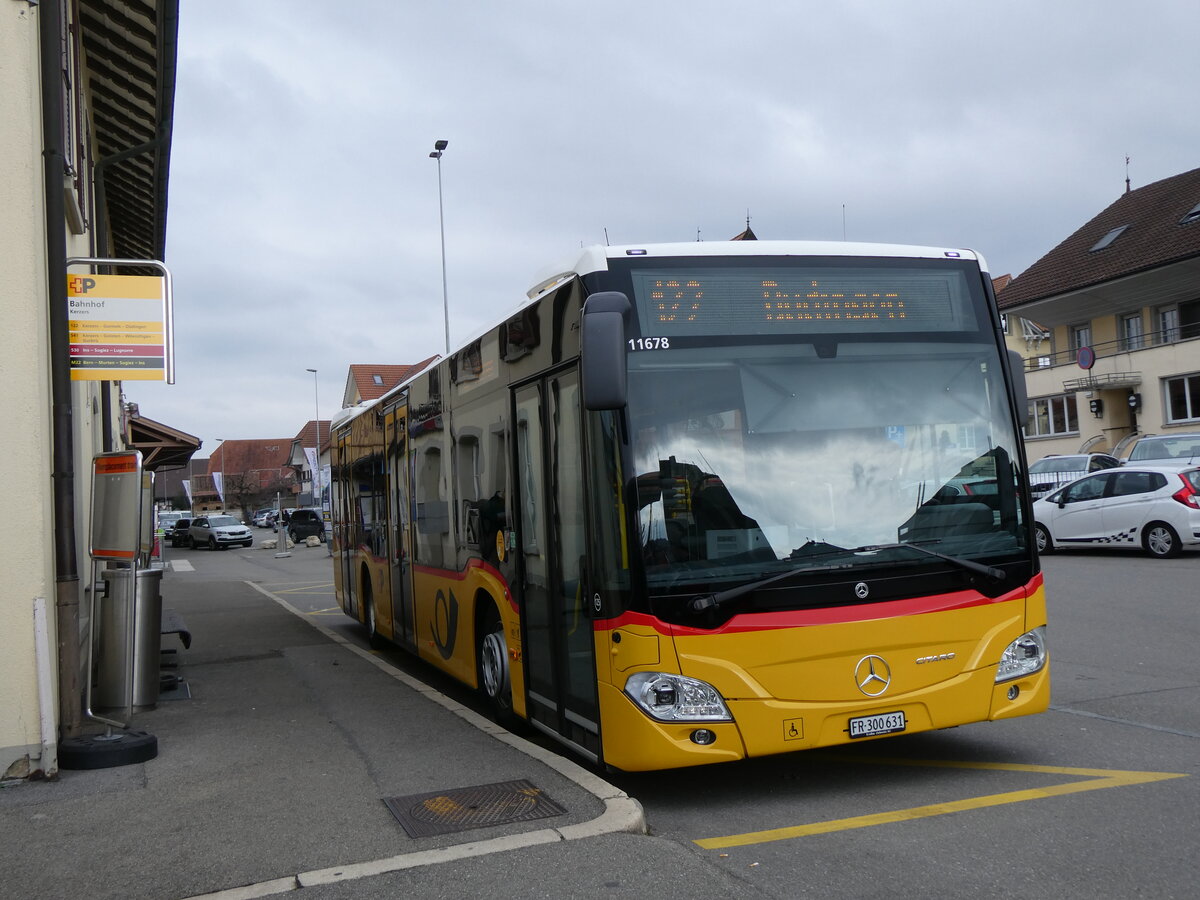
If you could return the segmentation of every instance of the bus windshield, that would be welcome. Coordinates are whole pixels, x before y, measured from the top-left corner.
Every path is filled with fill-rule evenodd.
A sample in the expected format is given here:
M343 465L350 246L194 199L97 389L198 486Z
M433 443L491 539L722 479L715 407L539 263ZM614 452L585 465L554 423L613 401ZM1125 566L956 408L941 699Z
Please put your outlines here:
M842 267L834 290L812 272L721 269L722 287L702 273L692 279L639 273L632 279L642 336L630 341L628 404L638 533L647 584L652 595L722 588L778 572L894 566L946 565L935 557L894 545L912 543L951 557L993 563L1029 556L1016 487L1017 444L997 346L980 290L955 287L961 268L947 273L935 265L899 274L866 269L863 279ZM665 280L693 287L704 296L693 323L683 322L688 302L666 310L659 289ZM802 284L811 298L818 286L837 295L838 307L801 307L789 284ZM887 298L850 297L846 294L885 293L884 283L900 286ZM778 318L763 318L764 298ZM888 310L910 314L887 320Z

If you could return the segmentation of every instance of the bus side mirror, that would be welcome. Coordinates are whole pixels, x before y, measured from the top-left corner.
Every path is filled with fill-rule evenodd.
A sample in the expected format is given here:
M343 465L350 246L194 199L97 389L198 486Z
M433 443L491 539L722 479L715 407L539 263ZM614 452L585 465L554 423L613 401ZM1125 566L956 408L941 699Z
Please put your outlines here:
M1017 351L1009 350L1008 352L1016 405L1016 410L1019 426L1023 428L1028 425L1029 417L1028 392L1026 387L1024 358Z
M631 307L626 295L619 292L601 292L589 296L585 303L581 319L581 337L580 354L582 399L585 408L591 410L613 410L625 408L627 398L625 321Z

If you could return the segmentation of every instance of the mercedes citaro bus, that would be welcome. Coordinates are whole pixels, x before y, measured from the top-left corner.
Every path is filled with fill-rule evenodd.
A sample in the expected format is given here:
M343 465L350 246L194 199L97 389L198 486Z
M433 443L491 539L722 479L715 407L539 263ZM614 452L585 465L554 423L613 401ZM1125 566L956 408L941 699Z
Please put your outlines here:
M800 750L1032 714L1048 708L1047 608L1033 538L1020 427L1028 411L1020 365L1009 360L984 260L968 250L836 243L700 242L588 248L538 284L506 318L375 401L346 411L333 430L333 553L339 604L378 641L394 643L482 692L499 720L524 720L599 764L631 771L680 767Z

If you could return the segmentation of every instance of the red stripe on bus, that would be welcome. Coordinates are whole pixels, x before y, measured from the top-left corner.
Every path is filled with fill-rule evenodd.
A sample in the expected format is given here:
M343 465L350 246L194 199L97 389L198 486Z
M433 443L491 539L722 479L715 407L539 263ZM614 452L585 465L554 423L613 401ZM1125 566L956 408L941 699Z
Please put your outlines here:
M667 624L650 614L629 612L611 619L595 621L596 630L610 630L628 625L650 627L665 635L740 633L839 624L910 616L971 608L1025 599L1042 586L1043 580L1040 572L1028 584L993 599L972 591L966 591L858 605L740 614L714 630Z

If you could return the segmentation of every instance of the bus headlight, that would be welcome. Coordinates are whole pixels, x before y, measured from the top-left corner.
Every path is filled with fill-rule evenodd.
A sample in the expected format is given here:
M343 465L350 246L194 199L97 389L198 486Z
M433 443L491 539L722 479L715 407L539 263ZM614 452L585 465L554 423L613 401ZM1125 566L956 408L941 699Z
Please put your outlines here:
M732 721L732 717L722 697L716 689L708 683L676 674L652 672L644 672L631 675L624 686L625 693L646 713L657 720L682 722L699 721Z
M997 684L1034 674L1046 666L1047 654L1044 625L1024 634L1009 645L1004 652L1000 661L995 679Z

